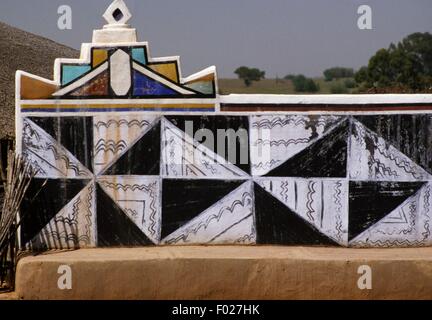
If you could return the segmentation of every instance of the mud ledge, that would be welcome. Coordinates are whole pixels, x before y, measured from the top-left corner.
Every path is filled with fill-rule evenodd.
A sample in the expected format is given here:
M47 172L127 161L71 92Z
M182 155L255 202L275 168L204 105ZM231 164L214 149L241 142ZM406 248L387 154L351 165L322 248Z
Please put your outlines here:
M43 255L24 257L18 264L16 283L16 296L21 299L215 299L429 299L432 295L432 248L396 249L360 249L263 246L255 247L241 247L227 246L209 247L166 247L122 249L84 249L75 251L48 253ZM58 290L57 282L59 278L58 269L60 265L69 265L72 271L72 290ZM360 275L357 273L359 266L367 264L372 268L372 290L360 290L357 285Z

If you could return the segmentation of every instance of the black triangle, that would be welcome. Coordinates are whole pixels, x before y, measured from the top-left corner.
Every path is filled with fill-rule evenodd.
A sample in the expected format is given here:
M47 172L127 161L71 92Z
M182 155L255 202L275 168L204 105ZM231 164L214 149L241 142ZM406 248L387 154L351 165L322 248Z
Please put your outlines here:
M432 139L430 139L430 129L432 125L432 117L427 114L395 114L391 115L388 114L384 115L378 115L356 116L355 118L371 130L377 134L401 152L410 158L414 162L419 165L428 172L432 174Z
M31 240L49 223L52 218L78 194L88 184L89 180L67 179L33 179L30 184L22 203L20 212L22 221L21 230L21 243L24 245Z
M415 194L424 184L424 182L375 182L351 181L349 185L349 226L348 239L351 240L389 214L411 196Z
M93 155L93 121L92 117L32 117L30 119L74 155L74 157L78 160L87 168L91 171L93 171L92 165Z
M229 150L229 146L228 139L225 140L225 149L220 151L218 147L219 140L218 130L226 131L231 129L235 132L241 132L238 130L245 130L244 141L240 141L240 139L236 139L235 144L236 157L235 161L231 161L231 163L247 173L250 173L250 155L248 151L249 145L249 122L248 117L244 116L166 116L166 118L181 130L185 132L187 123L193 123L193 136L195 137L196 132L201 129L205 129L210 130L213 134L215 146L214 146L213 151L229 162L229 151L235 151L233 150ZM241 158L241 153L248 156L246 160ZM200 143L204 143L206 141L197 141Z
M97 186L97 244L99 247L142 246L149 245L153 245L154 243L146 237L146 236L125 214L115 203L102 189L100 186Z
M160 122L152 128L139 140L108 169L103 173L106 175L159 175L160 169L160 136L161 126Z
M346 169L347 165L347 151L349 127L349 121L345 120L336 128L325 136L321 138L313 144L291 158L265 175L269 177L304 177L308 178L317 177L346 177L347 173Z
M184 225L230 193L244 183L244 181L200 180L175 180L167 179L163 181L162 192L162 239Z
M255 201L256 229L257 231L257 244L286 245L338 245L337 243L322 233L291 210L285 205L260 187L260 186L254 183Z

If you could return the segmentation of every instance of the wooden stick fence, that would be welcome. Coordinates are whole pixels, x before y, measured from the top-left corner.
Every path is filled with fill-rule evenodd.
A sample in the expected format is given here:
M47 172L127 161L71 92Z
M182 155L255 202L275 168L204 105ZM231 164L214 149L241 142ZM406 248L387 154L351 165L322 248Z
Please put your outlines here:
M19 210L23 199L31 181L37 173L25 159L19 155L17 155L12 151L8 151L8 163L6 171L6 175L4 178L4 170L0 166L0 171L3 172L4 198L2 209L0 216L0 287L8 277L10 285L13 286L16 262L17 234L18 229L20 224L19 219Z

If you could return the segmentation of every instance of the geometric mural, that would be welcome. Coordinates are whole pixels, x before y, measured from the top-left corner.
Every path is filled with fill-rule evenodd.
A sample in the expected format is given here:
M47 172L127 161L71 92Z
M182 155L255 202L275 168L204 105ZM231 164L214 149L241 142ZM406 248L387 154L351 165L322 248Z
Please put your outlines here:
M51 118L34 121L24 117L23 152L40 170L24 204L25 214L27 200L43 209L37 216L39 220L22 224L22 239L28 247L35 249L82 246L133 246L167 244L253 244L371 246L418 246L431 244L432 201L431 197L432 179L429 173L392 145L364 126L352 116L332 117L333 123L311 140L310 134L314 131L306 126L310 116L300 116L305 121L297 122L296 139L310 140L301 146L269 143L271 154L287 154L268 172L251 170L248 164L239 166L214 152L192 137L204 126L211 127L211 123L220 121L219 116L161 116L83 116L89 139L78 148L70 147L75 135L60 140L53 130L44 130L37 124L54 122ZM263 119L258 116L230 116L227 121L235 128L252 128ZM270 129L270 136L279 141L293 141L292 135L277 132L274 136L271 130L280 130L280 125ZM184 153L190 153L199 160L194 162L176 161L169 156L183 158ZM197 124L190 137L182 123L187 120ZM86 167L78 158L84 159L84 149L94 156ZM300 119L295 115L286 115L283 119L286 123ZM249 154L251 166L259 162L252 150ZM250 151L257 140L248 132ZM275 124L282 116L265 116ZM131 131L129 135L122 134L119 126ZM34 195L42 183L46 184L41 193ZM112 141L103 148L99 141ZM55 122L74 120L60 117ZM259 171L262 175L248 174ZM333 159L330 164L324 159ZM50 197L54 191L58 196Z
M83 45L80 59L57 59L53 81L19 71L17 75L17 150L38 170L21 207L21 246L32 250L63 249L85 247L123 247L157 245L224 244L251 245L255 244L371 247L424 246L432 244L432 116L427 114L368 114L364 112L317 112L311 113L277 112L220 112L216 69L211 67L186 78L182 76L178 57L155 58L150 55L148 43L136 41L136 30L127 25L130 13L112 16L112 10L127 10L122 0L116 0L105 14L109 27L95 31L92 43Z

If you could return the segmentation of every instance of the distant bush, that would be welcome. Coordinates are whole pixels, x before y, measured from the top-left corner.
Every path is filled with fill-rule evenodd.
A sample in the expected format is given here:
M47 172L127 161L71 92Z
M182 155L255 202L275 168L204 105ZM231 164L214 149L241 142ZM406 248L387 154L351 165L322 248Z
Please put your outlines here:
M265 78L265 71L260 70L256 68L249 68L245 66L244 66L237 68L234 72L239 78L239 79L243 80L246 87L250 87L254 81L260 81L260 80Z
M350 78L354 77L354 70L351 68L336 67L325 70L323 73L324 76L326 81L331 81L335 79Z
M291 81L295 79L297 76L292 74L290 74L284 77L285 80L291 80Z
M351 79L346 79L344 82L345 87L349 89L352 89L356 87L356 82L355 80L350 78Z
M294 88L296 92L317 92L320 90L319 86L313 79L305 77L304 75L288 75L284 78L287 80L291 80L293 82Z
M346 84L338 82L333 84L332 84L330 88L330 92L333 94L343 94L348 93L348 88L344 85Z

